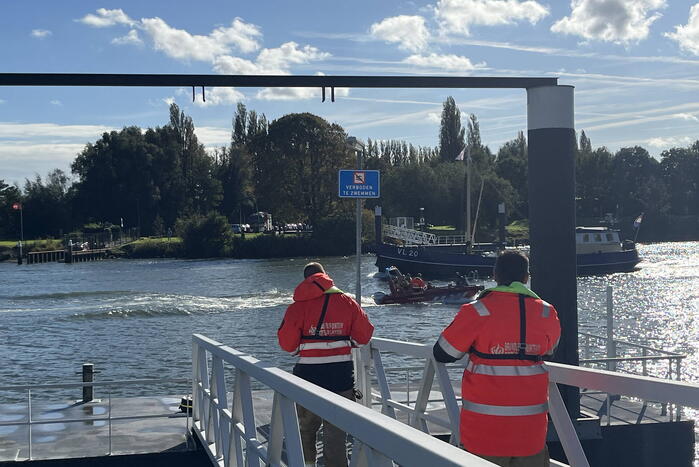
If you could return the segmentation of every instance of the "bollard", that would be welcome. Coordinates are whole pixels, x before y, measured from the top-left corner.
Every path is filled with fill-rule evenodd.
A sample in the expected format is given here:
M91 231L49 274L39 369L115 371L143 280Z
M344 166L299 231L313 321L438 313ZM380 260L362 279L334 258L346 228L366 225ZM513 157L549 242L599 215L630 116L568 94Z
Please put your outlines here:
M94 382L94 364L90 363L84 363L82 366L82 382ZM82 402L85 403L89 402L93 400L93 386L83 386L83 398Z

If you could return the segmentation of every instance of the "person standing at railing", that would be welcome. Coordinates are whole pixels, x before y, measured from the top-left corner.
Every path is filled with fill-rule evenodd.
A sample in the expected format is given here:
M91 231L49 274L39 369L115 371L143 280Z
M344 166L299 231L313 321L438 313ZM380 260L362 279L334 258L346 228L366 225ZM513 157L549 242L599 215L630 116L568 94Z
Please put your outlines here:
M372 336L374 328L365 313L357 302L337 288L320 263L311 262L304 267L304 280L294 290L294 303L288 307L277 334L280 347L293 355L299 355L299 360L292 371L295 375L353 401L356 400L351 349L367 344ZM303 451L306 465L314 466L316 458L316 433L323 424L323 449L325 465L329 467L347 467L346 436L344 432L301 406L297 406Z
M443 331L433 349L435 360L446 363L453 362L469 354L462 381L462 408L460 416L460 436L462 445L466 450L500 466L537 467L549 467L549 454L545 443L547 426L548 373L542 364L544 356L552 354L560 337L560 325L556 310L524 285L529 279L529 264L526 255L516 251L506 251L497 258L493 273L498 286L484 291L476 302L463 305L451 324Z

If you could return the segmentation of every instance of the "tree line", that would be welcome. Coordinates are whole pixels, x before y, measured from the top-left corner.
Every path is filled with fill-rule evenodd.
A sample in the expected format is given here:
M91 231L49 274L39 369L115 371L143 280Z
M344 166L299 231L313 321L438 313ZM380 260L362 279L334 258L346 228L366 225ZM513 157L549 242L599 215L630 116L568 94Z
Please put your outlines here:
M230 144L208 152L197 138L193 121L173 103L169 109L169 121L161 127L143 129L133 126L105 133L96 142L87 144L71 164L71 175L55 168L47 176L24 180L24 186L10 185L0 180L0 237L17 239L20 221L11 204L23 203L25 238L56 236L89 226L99 229L110 225L139 226L143 235L162 235L177 225L178 219L217 213L226 217L230 223L239 223L256 210L271 212L276 223L305 222L311 225L353 217L353 203L337 197L337 170L356 167L355 148L349 145L347 132L340 126L308 113L289 114L272 121L239 103L232 118ZM418 217L422 207L428 224L451 225L464 229L466 162L455 158L462 153L471 158L472 213L479 204L478 239L486 240L494 238L498 203L505 203L509 220L528 218L527 183L527 143L523 131L494 153L481 139L479 121L473 113L463 118L452 96L444 101L437 147L415 146L401 140L368 139L362 152L364 168L381 170L382 199L365 201L366 210L382 204L385 215ZM660 240L699 237L699 140L687 147L677 147L662 152L658 161L640 146L626 147L612 153L605 146L594 148L583 130L576 142L576 202L579 224L597 222L605 216L626 219L643 213L652 225L641 238ZM675 233L667 233L678 218L682 228Z

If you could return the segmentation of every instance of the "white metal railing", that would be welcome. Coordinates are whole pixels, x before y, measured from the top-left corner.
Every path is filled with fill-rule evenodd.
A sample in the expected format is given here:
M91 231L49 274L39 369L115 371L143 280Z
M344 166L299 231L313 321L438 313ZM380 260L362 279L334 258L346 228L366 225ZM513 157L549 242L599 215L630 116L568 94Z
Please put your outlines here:
M383 414L397 420L396 410L408 416L409 425L428 433L427 422L449 429L451 444L458 444L459 422L459 406L448 371L449 367L434 360L431 346L422 344L377 338L372 338L370 349L378 390L373 395ZM557 384L564 384L614 394L621 394L655 402L674 403L683 406L699 408L699 385L619 373L603 370L551 363L545 363L550 378L549 391L549 412L564 450L571 466L589 466L572 423L562 400ZM388 383L383 363L382 352L421 360L425 363L422 378L414 403L396 400ZM439 418L427 410L431 392L435 377L438 381L442 401L446 410L447 418ZM550 465L564 465L553 460ZM463 360L455 365L463 368Z
M304 462L295 404L299 404L352 436L354 440L351 459L351 466L393 466L393 462L405 466L492 466L492 464L413 428L299 378L289 373L196 333L193 337L193 428L214 464L224 467L233 466L259 467L261 462L265 465L302 467ZM259 433L252 396L251 379L274 391L268 438ZM227 368L234 371L232 402L228 400L228 387L225 372Z
M441 236L437 236L437 244L460 245L466 244L467 238L465 235L451 235L443 236L439 235Z
M386 223L383 227L383 234L387 236L401 240L410 245L422 245L437 244L437 236L433 234L403 227L394 226Z
M83 418L37 419L32 419L32 391L86 387L142 386L154 384L169 383L188 385L191 381L187 378L164 378L160 379L148 379L68 383L60 383L37 385L24 385L0 386L0 391L7 391L11 392L20 391L27 393L27 411L26 420L0 422L0 427L13 426L28 426L27 433L28 453L27 460L33 460L32 426L37 425L63 424L104 421L108 426L108 451L104 454L112 456L112 426L113 422L130 421L163 418L171 418L174 414L170 411L161 413L121 416L113 416L111 391L109 392L105 415L84 417ZM190 418L189 412L185 413L186 420L184 436L189 436Z

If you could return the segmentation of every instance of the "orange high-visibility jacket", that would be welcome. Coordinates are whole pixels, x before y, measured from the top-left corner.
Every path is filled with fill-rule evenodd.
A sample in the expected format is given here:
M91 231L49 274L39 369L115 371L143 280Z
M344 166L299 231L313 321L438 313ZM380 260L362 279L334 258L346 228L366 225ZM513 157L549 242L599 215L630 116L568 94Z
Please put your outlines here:
M299 364L322 364L351 361L351 349L368 343L373 333L374 328L366 314L354 300L335 287L331 278L322 272L308 277L296 287L294 294L294 303L288 307L278 333L278 340L281 348L294 355L299 354Z
M547 422L548 374L542 365L543 355L552 354L560 336L560 325L555 308L542 300L528 295L499 291L489 291L477 301L463 305L452 323L443 332L433 350L438 361L454 361L469 353L462 381L462 407L460 419L461 442L466 450L478 454L496 456L527 456L536 454L543 449L546 437Z

